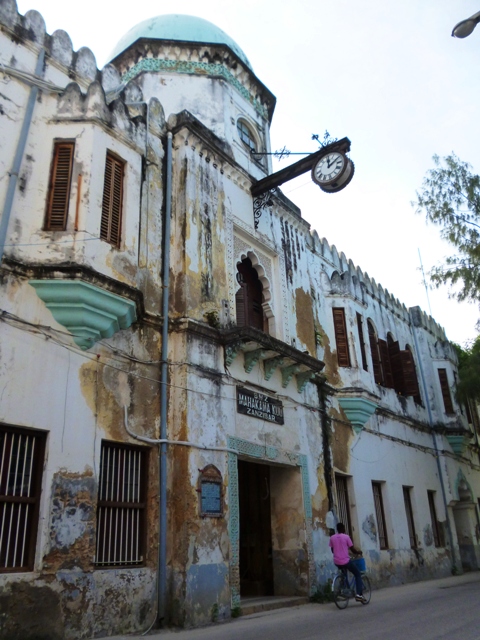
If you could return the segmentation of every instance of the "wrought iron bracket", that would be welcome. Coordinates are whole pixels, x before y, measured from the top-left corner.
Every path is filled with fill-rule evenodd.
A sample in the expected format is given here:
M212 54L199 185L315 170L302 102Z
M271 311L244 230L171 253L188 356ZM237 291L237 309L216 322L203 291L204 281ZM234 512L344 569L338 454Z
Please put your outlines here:
M259 221L264 209L273 206L272 196L276 189L272 189L254 198L253 204L254 216L254 228L257 229L259 224Z

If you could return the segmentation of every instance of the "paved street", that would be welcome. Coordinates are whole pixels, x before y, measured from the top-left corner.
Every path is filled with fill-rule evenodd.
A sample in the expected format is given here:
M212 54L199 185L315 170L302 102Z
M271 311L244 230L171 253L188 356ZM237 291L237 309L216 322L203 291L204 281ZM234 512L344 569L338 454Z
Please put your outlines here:
M348 638L376 640L480 640L480 571L461 576L400 586L373 591L371 603L366 606L351 601L349 607L343 611L338 610L334 604L309 604L298 607L254 614L228 622L192 630L154 632L146 636L151 640L314 640L344 640ZM134 636L116 636L113 640L140 640L142 635Z

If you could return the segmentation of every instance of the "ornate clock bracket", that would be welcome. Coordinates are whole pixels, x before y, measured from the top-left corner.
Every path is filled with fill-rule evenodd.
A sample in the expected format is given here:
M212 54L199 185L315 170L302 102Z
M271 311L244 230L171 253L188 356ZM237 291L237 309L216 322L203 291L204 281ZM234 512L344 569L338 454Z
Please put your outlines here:
M251 193L253 197L254 221L255 230L258 228L259 221L264 209L273 205L272 197L279 186L311 170L322 157L335 151L345 155L350 150L351 142L347 137L326 145L317 151L298 161L256 182L251 188ZM341 186L346 186L347 183Z

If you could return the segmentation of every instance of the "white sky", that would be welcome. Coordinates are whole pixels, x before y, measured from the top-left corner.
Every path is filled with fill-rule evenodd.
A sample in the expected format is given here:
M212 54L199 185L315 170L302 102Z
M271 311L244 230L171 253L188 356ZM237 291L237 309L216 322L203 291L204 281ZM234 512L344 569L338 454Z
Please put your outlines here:
M480 0L298 0L294 3L283 0L202 0L182 0L181 4L138 0L133 5L89 0L74 4L58 0L17 0L20 14L34 8L44 16L49 34L60 28L68 32L76 49L87 45L94 53L101 68L118 39L135 24L153 16L173 12L200 16L216 24L230 35L246 53L258 78L278 97L272 128L272 150L285 146L292 151L315 151L318 147L311 139L312 132L322 136L326 128L334 138L350 137L352 145L350 156L355 163L356 173L349 187L337 194L325 194L311 182L308 173L281 188L301 209L303 217L324 237L408 307L418 305L430 312L419 266L419 248L426 271L451 251L439 238L439 230L415 214L411 204L427 170L433 166L432 154L447 155L453 151L480 172L479 118L480 98L480 27L464 41L450 37L454 24L480 10ZM449 339L461 343L476 336L475 324L480 314L476 304L460 304L448 298L447 288L429 292L432 316L445 328ZM299 159L291 156L286 162L272 161L274 171Z

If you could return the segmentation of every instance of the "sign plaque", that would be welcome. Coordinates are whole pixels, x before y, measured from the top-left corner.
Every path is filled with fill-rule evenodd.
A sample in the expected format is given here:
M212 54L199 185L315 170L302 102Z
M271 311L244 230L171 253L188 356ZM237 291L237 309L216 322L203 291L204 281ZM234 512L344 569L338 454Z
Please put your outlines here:
M282 402L265 394L241 387L237 387L237 412L248 415L277 424L284 425L283 406Z

